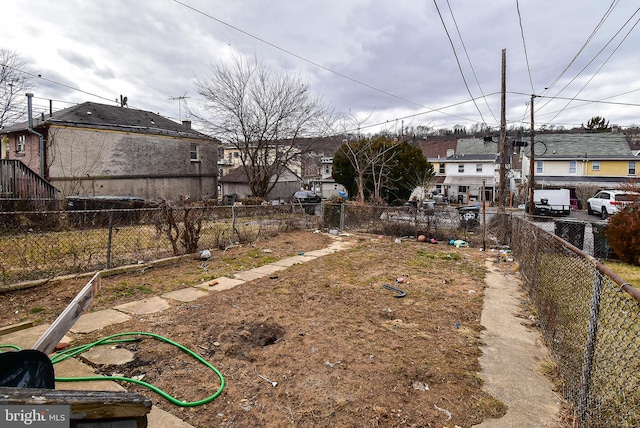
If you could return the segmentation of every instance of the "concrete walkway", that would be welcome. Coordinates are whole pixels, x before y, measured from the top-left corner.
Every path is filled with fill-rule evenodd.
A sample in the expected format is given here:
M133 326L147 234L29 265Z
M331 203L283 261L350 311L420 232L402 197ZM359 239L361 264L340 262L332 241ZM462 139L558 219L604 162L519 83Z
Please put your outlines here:
M493 261L487 261L486 287L481 322L485 328L482 339L485 344L481 349L484 355L479 359L483 371L479 374L484 381L484 390L508 406L507 414L499 419L489 419L475 426L481 428L516 428L558 427L558 416L562 400L552 391L552 384L541 372L541 364L551 358L538 331L524 326L516 313L521 312L520 305L526 298L521 288L521 283L516 274L499 270Z
M480 374L485 383L484 390L508 406L507 414L503 418L487 420L475 427L483 428L499 428L556 427L561 399L553 393L551 384L540 372L541 363L550 358L537 331L525 327L518 316L520 302L525 299L517 274L501 272L492 261L487 261L486 287L481 322L486 329L483 334L483 356L479 359L483 370ZM229 289L248 281L270 276L293 265L307 262L326 255L349 248L352 244L339 238L327 248L287 258L250 270L238 273L232 278L224 277L150 298L119 305L114 308L83 314L63 341L71 342L80 335L129 320L133 316L162 311L179 302L191 302L211 293ZM0 343L10 343L25 348L30 348L49 325L38 326L1 336ZM96 364L124 364L132 358L131 353L112 354L110 347L83 354L84 358ZM56 376L63 377L87 376L93 374L93 368L75 359L68 359L56 365ZM150 428L170 426L189 428L189 424L154 406L148 418ZM104 382L58 383L56 389L107 390L116 391L125 390L118 383Z

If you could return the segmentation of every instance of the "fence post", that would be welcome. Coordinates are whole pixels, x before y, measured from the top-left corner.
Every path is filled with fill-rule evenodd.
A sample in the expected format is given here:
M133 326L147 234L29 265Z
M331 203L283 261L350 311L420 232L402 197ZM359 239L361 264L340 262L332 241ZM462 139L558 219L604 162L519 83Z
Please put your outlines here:
M114 211L110 210L109 215L109 224L108 235L107 254L106 267L108 270L111 266L111 254L112 244L113 222L113 212Z
M594 264L594 279L592 296L590 304L590 309L588 335L584 354L580 393L578 407L580 419L580 427L586 426L586 421L588 404L590 393L590 386L592 374L593 361L598 330L598 324L601 298L602 288L602 278Z
M344 230L345 224L344 226L345 218L345 204L343 203L341 204L340 217L340 232L343 232Z
M232 205L232 232L231 239L232 245L235 241L236 242L234 238L235 238L236 224L236 218L235 205L236 204Z

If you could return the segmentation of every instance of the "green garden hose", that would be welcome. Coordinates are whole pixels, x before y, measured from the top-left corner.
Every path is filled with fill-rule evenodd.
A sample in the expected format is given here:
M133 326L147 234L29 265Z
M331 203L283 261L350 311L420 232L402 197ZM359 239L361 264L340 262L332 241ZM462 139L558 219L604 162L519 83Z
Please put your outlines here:
M142 386L156 393L175 405L182 407L196 407L211 402L221 394L225 386L225 380L221 373L212 365L199 355L182 345L158 334L146 332L127 332L108 336L92 343L68 349L55 355L51 358L51 362L55 364L80 354L87 351L95 346L137 341L137 338L113 339L128 336L147 336L167 343L173 345L203 364L214 372L220 380L220 387L214 394L202 400L189 402L179 400L151 384L135 379L118 376L98 376L67 378L55 378L56 382L99 381L104 381L108 380L134 383ZM20 348L13 345L0 345L0 348L9 347L20 350Z

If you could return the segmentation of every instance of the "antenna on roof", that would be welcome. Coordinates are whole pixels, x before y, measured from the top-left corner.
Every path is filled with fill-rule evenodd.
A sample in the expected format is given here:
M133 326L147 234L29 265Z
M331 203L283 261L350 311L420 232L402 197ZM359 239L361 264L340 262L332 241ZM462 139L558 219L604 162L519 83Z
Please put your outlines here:
M182 100L186 99L187 98L191 98L186 96L187 92L185 92L182 96L170 97L169 100L178 100L179 108L179 117L181 123L182 121L181 112L181 108Z
M124 107L129 105L127 103L128 101L128 97L121 95L120 96L120 107Z

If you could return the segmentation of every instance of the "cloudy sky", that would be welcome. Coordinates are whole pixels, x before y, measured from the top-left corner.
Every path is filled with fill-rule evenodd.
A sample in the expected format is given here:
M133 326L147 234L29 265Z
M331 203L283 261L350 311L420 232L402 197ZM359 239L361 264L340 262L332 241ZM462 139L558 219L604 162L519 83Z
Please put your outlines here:
M313 90L340 113L349 114L369 130L424 126L437 129L482 124L500 127L501 54L506 49L507 126L530 126L529 100L535 93L535 124L569 128L585 123L593 116L603 116L613 124L640 124L640 36L638 3L631 0L306 0L29 0L3 0L0 47L18 51L37 80L35 112L46 111L52 98L55 110L86 101L109 103L125 94L131 107L152 111L177 120L188 119L184 103L198 104L194 81L204 78L213 65L228 62L235 56L256 58L276 72L295 72L309 80Z

